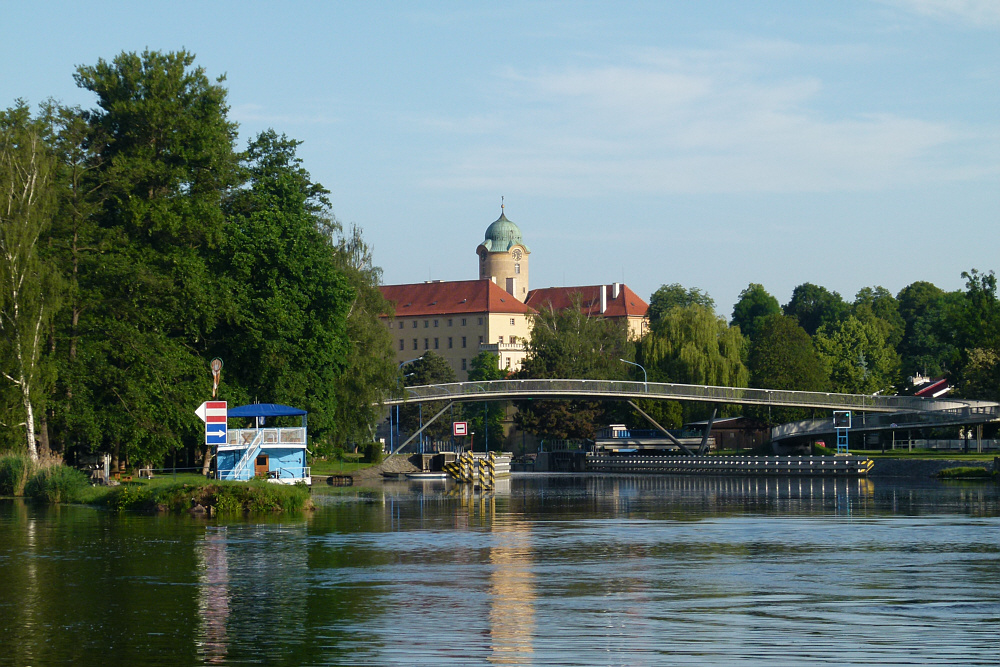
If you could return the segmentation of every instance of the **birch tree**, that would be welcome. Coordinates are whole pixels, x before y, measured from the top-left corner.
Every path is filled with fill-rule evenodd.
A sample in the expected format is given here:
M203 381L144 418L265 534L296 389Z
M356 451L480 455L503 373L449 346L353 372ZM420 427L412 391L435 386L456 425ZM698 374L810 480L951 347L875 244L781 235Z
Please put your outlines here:
M52 181L53 159L45 143L42 124L32 118L27 105L22 102L0 114L0 246L0 370L3 380L14 387L20 409L14 409L14 427L23 426L27 449L32 460L38 459L35 429L36 400L39 394L40 353L47 322L55 308L54 275L39 257L39 243L50 223L54 201Z

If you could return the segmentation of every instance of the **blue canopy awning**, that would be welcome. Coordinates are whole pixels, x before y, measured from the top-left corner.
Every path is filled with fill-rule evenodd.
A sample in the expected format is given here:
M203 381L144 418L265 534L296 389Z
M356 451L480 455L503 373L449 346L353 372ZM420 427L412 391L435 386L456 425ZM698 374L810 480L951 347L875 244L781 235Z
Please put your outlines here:
M279 404L263 403L245 405L228 409L228 418L252 418L263 417L268 418L286 416L303 416L307 415L307 411L289 406Z

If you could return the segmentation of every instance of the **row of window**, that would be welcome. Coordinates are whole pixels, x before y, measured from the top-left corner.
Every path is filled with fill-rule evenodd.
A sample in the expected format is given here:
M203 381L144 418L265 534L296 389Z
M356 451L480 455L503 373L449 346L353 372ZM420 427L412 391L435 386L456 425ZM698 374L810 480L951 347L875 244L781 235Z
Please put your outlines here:
M423 323L424 328L439 327L440 319L425 319ZM405 328L406 322L401 319L397 324L399 329ZM454 325L454 319L448 317L446 326L451 327ZM482 326L484 322L484 317L477 317L477 325ZM467 326L467 318L460 318L460 326ZM419 320L412 320L411 328L418 328ZM509 322L511 326L515 326L516 322L515 318L510 318ZM390 329L394 327L394 324L391 320L388 324Z
M412 338L412 350L419 350L419 338ZM431 349L430 344L431 339L423 338L423 350ZM440 349L440 338L433 338L433 349ZM519 338L513 335L508 337L509 344L517 344ZM454 341L452 337L447 337L447 349L453 349L453 345ZM399 351L405 351L405 340L401 338L399 341ZM461 348L467 348L467 337L463 336L461 339ZM504 336L498 336L498 344L504 344ZM484 342L483 336L478 336L479 345Z

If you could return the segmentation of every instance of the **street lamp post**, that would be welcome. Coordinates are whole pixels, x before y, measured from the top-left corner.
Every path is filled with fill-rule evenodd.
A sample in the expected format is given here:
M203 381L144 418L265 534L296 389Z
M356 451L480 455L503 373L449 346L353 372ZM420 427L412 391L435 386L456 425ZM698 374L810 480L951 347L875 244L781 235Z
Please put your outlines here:
M643 371L644 377L644 392L648 394L648 380L646 370L642 365L637 363L625 360L620 358L619 361L631 365L639 367Z

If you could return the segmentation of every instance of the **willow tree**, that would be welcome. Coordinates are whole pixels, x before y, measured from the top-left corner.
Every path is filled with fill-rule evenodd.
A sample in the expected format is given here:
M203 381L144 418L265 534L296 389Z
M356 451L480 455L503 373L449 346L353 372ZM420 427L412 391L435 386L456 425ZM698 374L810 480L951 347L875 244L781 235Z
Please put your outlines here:
M16 399L11 426L23 426L26 448L33 461L39 459L36 438L36 402L42 394L38 385L42 376L40 358L48 321L55 310L58 291L54 285L56 275L40 257L39 244L50 225L55 201L53 183L54 159L45 139L44 123L33 117L24 102L0 114L0 278L0 372Z
M650 381L736 387L747 387L749 374L742 360L746 343L738 327L731 327L711 309L701 304L694 303L686 306L677 306L664 313L641 343L639 359L649 374ZM659 407L658 414L666 421L677 427L679 421L701 416L709 410L704 405L688 404L682 410L676 404ZM722 412L733 412L730 407Z

